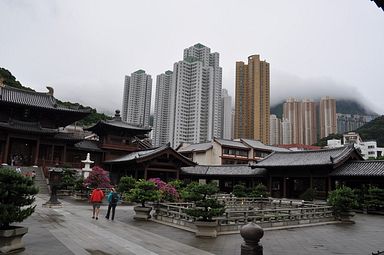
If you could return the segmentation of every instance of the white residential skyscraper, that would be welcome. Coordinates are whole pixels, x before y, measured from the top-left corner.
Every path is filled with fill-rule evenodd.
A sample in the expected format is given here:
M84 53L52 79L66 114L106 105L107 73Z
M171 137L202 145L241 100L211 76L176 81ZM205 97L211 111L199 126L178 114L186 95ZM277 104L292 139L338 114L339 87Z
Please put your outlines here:
M169 142L170 113L171 97L171 91L173 71L167 71L159 75L157 75L156 86L155 109L154 114L153 139L153 144L156 146L160 146L165 144Z
M281 121L276 115L272 114L270 116L270 144L273 145L277 145L281 143Z
M129 76L125 76L124 91L123 97L122 112L122 119L128 123L137 125L142 126L149 126L150 108L151 102L152 80L151 76L146 74L144 70L138 70Z
M199 43L184 50L184 59L174 64L172 87L171 118L170 123L170 140L173 147L178 146L181 142L194 143L209 141L215 137L221 137L221 100L222 78L222 69L219 65L219 53L211 53L209 48Z
M222 89L222 115L221 119L222 127L221 126L222 134L222 138L227 139L232 139L232 100L231 96L229 96L228 92L226 89Z

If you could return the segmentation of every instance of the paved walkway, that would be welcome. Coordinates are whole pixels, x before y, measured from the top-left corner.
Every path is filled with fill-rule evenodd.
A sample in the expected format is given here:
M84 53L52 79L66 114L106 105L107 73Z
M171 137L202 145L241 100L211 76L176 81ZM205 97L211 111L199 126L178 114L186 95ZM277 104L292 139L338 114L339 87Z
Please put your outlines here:
M109 221L104 218L106 206L102 207L101 215L98 221L91 219L91 207L86 203L80 203L67 198L63 203L63 207L58 209L43 208L41 205L49 198L44 195L38 195L36 212L20 225L29 227L29 232L24 238L26 250L18 254L51 255L64 255L77 254L81 255L138 254L148 255L165 254L207 255L211 254L230 255L239 255L242 239L239 234L219 236L215 239L196 238L193 233L152 222L142 222L133 220L133 210L131 206L117 206L115 221ZM384 216L359 215L355 216L356 224L348 225L341 224L273 231L266 231L262 241L265 255L274 254L360 254L370 254L378 250L384 250Z

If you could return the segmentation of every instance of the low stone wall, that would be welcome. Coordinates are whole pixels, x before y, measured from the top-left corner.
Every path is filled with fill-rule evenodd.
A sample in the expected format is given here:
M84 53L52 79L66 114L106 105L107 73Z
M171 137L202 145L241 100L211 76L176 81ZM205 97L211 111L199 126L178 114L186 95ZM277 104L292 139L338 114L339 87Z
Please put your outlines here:
M332 207L323 205L310 204L302 205L304 207L298 207L294 206L290 207L293 203L289 203L287 208L283 208L281 207L274 209L271 201L268 205L262 205L263 208L270 207L267 209L259 209L260 206L249 206L252 204L246 204L248 206L231 204L231 207L227 208L223 216L214 218L217 222L217 230L218 234L234 233L239 232L242 226L249 222L253 222L264 228L297 227L298 226L317 223L334 222L334 217ZM197 230L194 224L195 219L185 213L185 209L193 206L193 203L161 203L155 206L154 220L158 222L182 228L194 232Z

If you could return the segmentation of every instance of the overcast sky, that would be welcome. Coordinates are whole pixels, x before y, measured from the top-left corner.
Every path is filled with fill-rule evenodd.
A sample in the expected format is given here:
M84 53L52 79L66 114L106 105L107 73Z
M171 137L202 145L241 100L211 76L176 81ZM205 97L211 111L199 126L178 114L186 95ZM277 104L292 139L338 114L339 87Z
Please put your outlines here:
M246 61L249 55L258 54L271 65L271 102L275 103L288 97L309 98L326 96L358 98L376 112L384 115L384 12L369 0L323 0L319 1L297 0L264 1L254 0L199 0L195 1L173 0L102 1L92 0L0 0L0 66L10 70L23 85L31 87L38 91L46 91L45 86L54 86L56 98L91 106L107 113L121 108L124 77L141 68L153 76L153 99L154 98L156 75L173 68L173 63L182 59L184 49L199 42L220 53L220 64L223 68L223 86L234 96L235 61Z

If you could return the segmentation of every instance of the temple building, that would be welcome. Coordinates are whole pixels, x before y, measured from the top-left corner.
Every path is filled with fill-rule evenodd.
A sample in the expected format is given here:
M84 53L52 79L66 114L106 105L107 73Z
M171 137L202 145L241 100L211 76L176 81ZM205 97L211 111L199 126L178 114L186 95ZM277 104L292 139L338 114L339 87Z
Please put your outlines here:
M80 148L74 145L84 139L75 133L68 133L60 132L59 128L64 127L81 119L90 114L90 109L76 109L65 106L59 103L53 95L54 90L48 86L48 92L44 93L23 90L0 84L0 164L32 166L30 165L58 164L75 159Z

